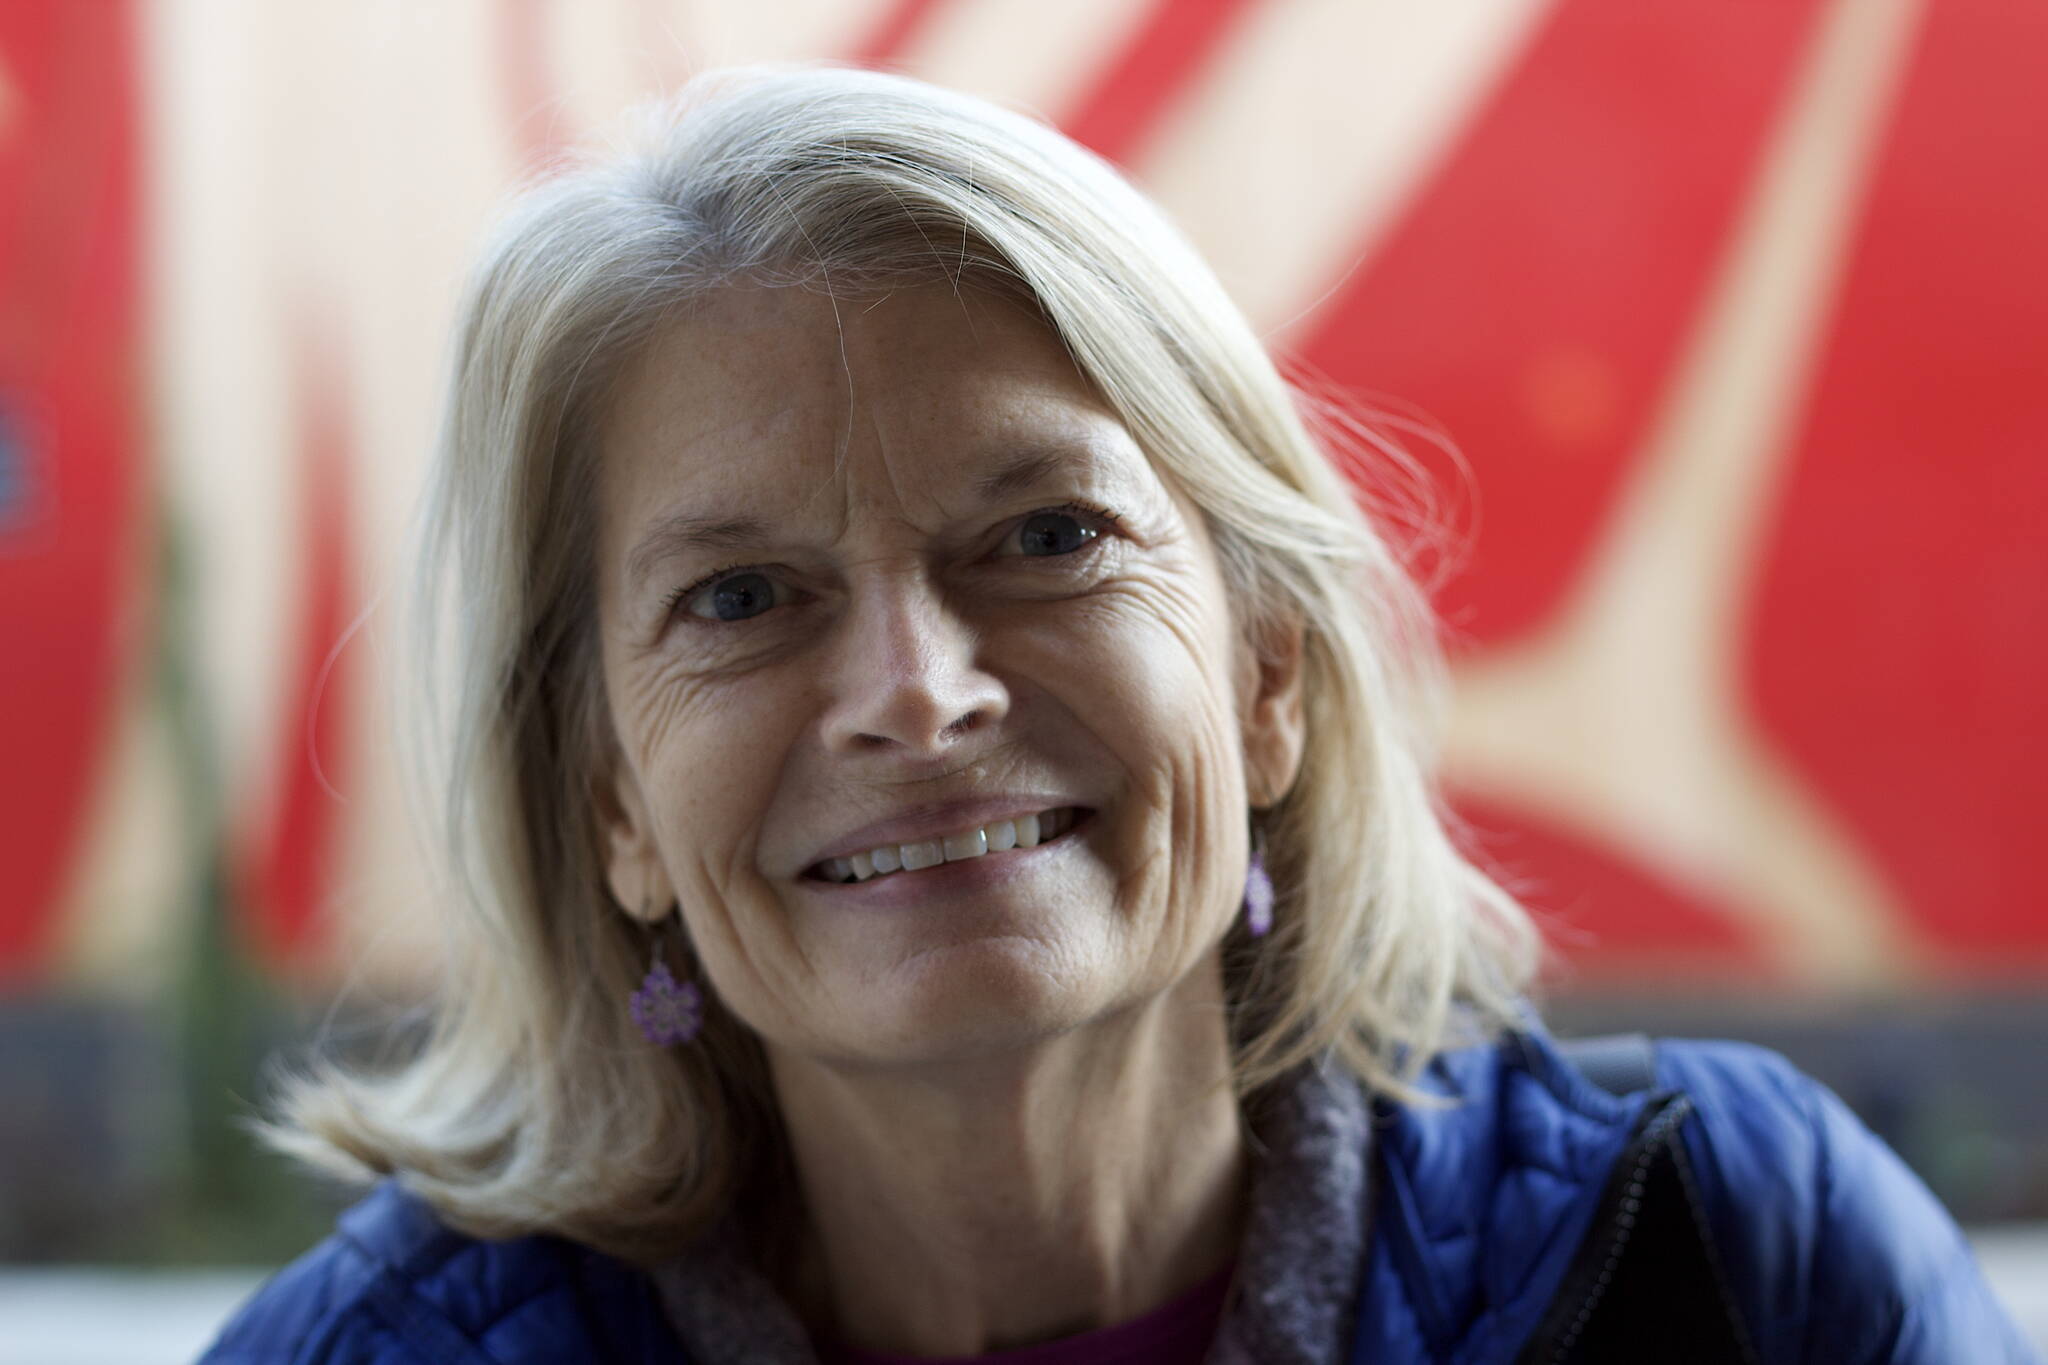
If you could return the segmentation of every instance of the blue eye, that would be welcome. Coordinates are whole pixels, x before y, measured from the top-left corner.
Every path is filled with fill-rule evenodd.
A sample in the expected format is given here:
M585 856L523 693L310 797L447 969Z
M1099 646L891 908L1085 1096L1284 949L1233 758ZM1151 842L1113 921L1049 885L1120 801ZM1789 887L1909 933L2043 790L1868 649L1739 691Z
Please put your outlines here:
M1022 553L1027 556L1040 557L1066 555L1074 552L1099 535L1098 531L1085 525L1072 515L1058 511L1044 511L1030 515L1020 524L1019 534Z
M774 582L759 572L742 572L720 579L692 595L686 606L692 615L727 622L744 620L761 614L776 604L777 598Z

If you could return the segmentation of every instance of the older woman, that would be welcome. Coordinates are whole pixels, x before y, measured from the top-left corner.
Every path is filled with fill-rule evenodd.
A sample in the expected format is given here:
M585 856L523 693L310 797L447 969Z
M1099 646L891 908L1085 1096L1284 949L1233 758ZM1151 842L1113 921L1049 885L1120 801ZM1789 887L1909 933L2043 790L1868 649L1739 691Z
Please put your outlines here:
M874 1362L908 1356L1045 1362L1678 1359L1858 1362L2023 1359L1954 1227L1910 1175L1826 1093L1766 1053L1672 1042L1601 1087L1570 1066L1520 1003L1536 944L1515 902L1458 854L1433 807L1424 728L1435 663L1427 613L1240 315L1164 219L1101 163L1032 121L896 77L806 70L700 81L634 152L563 174L528 194L489 246L466 303L424 546L427 698L447 703L422 752L441 754L461 940L432 1038L396 1075L307 1077L273 1135L331 1169L392 1176L230 1325L212 1360Z

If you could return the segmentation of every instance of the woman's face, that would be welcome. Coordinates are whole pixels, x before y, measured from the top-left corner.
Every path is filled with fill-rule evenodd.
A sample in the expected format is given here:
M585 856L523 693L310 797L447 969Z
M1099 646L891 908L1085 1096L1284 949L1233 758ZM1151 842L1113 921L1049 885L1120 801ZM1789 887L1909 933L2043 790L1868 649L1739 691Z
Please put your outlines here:
M1291 782L1300 747L1299 644L1263 661L1241 642L1202 518L1167 486L1045 327L1010 303L937 286L842 303L803 289L728 289L667 331L623 378L601 443L599 579L604 685L621 751L604 813L612 890L628 908L679 906L712 990L769 1044L822 1060L890 1064L946 1060L1029 1044L1157 996L1208 963L1240 900L1247 855L1247 786L1275 794Z

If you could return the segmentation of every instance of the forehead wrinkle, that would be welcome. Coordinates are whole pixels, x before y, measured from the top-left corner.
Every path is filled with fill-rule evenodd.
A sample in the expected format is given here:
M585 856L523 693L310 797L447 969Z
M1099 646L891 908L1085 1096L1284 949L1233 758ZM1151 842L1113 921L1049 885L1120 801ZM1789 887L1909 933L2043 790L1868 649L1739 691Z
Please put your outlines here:
M851 533L856 520L891 521L913 529L916 521L908 504L911 496L920 488L925 488L927 504L942 517L945 512L943 500L928 488L929 480L919 480L906 473L900 476L878 413L871 408L866 415L871 444L856 457L851 441L838 452L832 470L817 482L798 508L800 513L837 491L836 524L832 538L841 542ZM860 467L866 462L880 466L871 490Z
M911 511L911 498L921 492L928 516L943 521L949 513L940 488L942 480L913 478L918 471L915 454L909 457L907 470L899 470L900 461L892 457L891 442L880 420L872 414L870 424L874 439L874 454L886 481L893 506L900 510L906 521L914 520Z
M835 488L843 489L849 486L852 461L850 456L853 415L849 409L846 428L848 439L841 442L835 452L832 469L818 480L792 511L793 519L803 519L822 501L835 501L830 497ZM844 539L850 528L852 519L851 498L843 496L836 499L836 509L827 508L832 525L827 540L834 543Z

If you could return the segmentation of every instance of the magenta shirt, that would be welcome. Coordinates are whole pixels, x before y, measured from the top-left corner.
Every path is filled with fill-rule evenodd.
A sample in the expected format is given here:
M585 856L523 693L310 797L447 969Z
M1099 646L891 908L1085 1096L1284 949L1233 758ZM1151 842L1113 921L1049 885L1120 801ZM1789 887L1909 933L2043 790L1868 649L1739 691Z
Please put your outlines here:
M821 1365L1139 1365L1200 1365L1216 1333L1235 1267L1231 1266L1181 1296L1136 1319L1102 1329L1018 1349L968 1357L931 1358L879 1354L826 1344L820 1351Z

